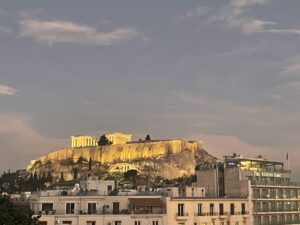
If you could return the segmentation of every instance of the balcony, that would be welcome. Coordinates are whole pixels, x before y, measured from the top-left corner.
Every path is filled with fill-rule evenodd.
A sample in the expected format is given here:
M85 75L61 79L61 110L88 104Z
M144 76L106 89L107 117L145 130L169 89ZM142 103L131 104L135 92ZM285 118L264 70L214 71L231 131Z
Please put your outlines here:
M221 212L216 212L210 213L212 212L196 213L194 214L195 216L200 217L206 216L207 217L216 217L225 218L229 216L229 215L232 216L239 215L243 215L247 217L249 216L249 212L247 211L243 212L236 212L233 214L231 214L228 212L219 213Z
M271 181L265 180L267 181L259 180L253 180L252 179L251 184L255 186L257 185L274 186L290 186L299 187L300 189L300 183L298 182L282 181Z
M166 212L165 208L161 208L163 209L149 210L133 210L125 209L118 211L108 210L102 211L104 210L95 210L91 211L83 210L74 211L76 212L70 214L66 214L66 211L64 210L43 211L37 211L36 210L35 215L49 216L54 215L66 215L70 216L75 215L73 216L84 215L114 215L112 214L119 215L130 215L128 214L135 215L155 215L166 214Z
M176 213L176 219L179 220L187 220L189 216L189 214L187 213Z

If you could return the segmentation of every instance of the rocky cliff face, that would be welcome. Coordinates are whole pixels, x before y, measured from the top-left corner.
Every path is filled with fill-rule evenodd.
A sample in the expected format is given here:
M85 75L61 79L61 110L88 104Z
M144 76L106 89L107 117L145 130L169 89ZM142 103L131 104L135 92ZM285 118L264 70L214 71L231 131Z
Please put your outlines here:
M131 169L137 169L141 175L160 177L164 179L174 179L186 175L188 176L194 173L194 169L196 165L202 162L211 162L216 160L216 158L208 154L203 148L202 142L196 141L172 140L166 140L162 141L140 142L119 145L114 145L99 147L88 147L57 150L30 162L26 171L41 173L51 171L54 178L58 180L63 170L64 180L72 180L74 176L74 170L78 171L78 178L86 176L88 169L88 162L91 157L92 163L92 170L94 174L102 176L111 173L123 173Z

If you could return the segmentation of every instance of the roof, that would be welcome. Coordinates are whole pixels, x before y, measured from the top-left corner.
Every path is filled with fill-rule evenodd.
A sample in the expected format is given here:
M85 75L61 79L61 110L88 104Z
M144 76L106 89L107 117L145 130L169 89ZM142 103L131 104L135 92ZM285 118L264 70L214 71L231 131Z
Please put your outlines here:
M136 206L158 206L160 207L165 206L164 202L159 198L129 198L130 204Z

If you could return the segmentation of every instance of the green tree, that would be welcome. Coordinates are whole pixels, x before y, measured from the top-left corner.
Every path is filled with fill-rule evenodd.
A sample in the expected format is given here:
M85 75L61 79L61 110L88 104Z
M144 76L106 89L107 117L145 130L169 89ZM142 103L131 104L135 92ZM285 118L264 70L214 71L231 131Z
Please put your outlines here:
M14 205L10 200L8 196L2 195L4 196L0 196L0 225L34 225L38 223L38 220L40 216L34 217L33 216L34 214L32 210L27 206Z
M78 176L78 168L74 168L73 171L73 180L77 180Z
M101 136L98 142L98 146L105 146L113 144L112 143L112 142L108 140L105 134Z
M52 183L53 181L53 177L50 171L49 170L46 178L46 182Z
M129 181L133 184L135 185L136 183L137 174L137 170L132 169L127 171L124 173L124 179L128 180Z
M65 172L61 171L61 175L60 180L61 182L64 181L64 173Z
M145 141L151 141L151 138L149 134L148 134L145 139Z

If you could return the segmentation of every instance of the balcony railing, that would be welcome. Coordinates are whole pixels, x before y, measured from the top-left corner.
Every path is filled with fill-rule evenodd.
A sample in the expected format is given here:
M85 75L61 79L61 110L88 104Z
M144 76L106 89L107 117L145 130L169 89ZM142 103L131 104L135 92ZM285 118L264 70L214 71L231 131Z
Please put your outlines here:
M176 213L176 216L179 217L188 217L189 214L187 213Z
M153 215L162 214L166 214L166 212L165 208L161 208L163 209L147 210L133 210L125 209L117 211L109 210L95 210L91 211L83 210L74 211L74 213L66 213L66 211L65 210L61 210L43 211L36 211L35 214L38 215L110 215L115 214L124 215L128 214L141 215L148 214Z
M300 183L298 182L282 181L277 181L273 180L275 181L265 180L266 181L262 180L252 180L251 183L253 185L263 185L280 186L293 186L300 187Z
M232 213L226 212L221 212L223 213L217 212L210 212L196 213L193 215L198 216L222 216L237 215L247 215L250 213L247 211L243 212L237 212L230 214Z

